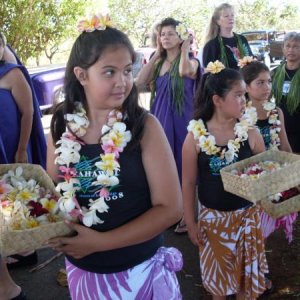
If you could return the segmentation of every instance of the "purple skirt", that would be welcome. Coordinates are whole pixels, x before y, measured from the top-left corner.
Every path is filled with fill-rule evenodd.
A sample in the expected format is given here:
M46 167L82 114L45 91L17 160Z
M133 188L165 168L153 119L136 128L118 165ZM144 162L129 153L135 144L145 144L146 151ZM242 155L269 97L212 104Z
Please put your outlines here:
M101 274L89 272L78 268L72 264L66 259L66 267L70 292L72 300L84 300L88 299L95 300L113 300L117 299L124 300L160 300L164 299L173 300L177 300L182 299L179 286L175 272L181 270L183 265L182 254L175 248L169 248L161 247L152 258L128 270L116 273L106 274Z

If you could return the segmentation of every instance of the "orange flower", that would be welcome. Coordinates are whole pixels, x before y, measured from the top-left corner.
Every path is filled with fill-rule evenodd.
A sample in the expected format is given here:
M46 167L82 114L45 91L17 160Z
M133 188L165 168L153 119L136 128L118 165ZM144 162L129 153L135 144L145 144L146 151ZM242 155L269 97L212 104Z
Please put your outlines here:
M108 15L102 16L104 15L96 16L98 15L94 15L90 20L86 18L86 19L79 21L78 25L77 26L79 32L92 32L95 30L105 30L107 26L112 27L112 21L111 23L110 18Z

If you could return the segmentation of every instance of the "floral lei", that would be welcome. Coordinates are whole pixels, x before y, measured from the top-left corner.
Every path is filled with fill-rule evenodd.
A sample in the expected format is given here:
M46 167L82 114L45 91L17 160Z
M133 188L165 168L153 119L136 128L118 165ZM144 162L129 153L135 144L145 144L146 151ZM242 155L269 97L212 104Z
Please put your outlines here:
M119 110L114 110L109 113L107 124L103 126L101 133L101 147L104 153L100 154L101 160L95 163L95 167L100 171L98 176L92 183L93 186L100 186L96 193L99 197L95 200L89 199L88 207L80 206L76 198L76 191L81 189L80 181L76 177L77 174L76 169L71 167L71 164L77 164L80 160L80 150L83 143L76 137L83 137L89 125L89 122L84 109L80 103L77 103L75 113L65 115L68 124L67 129L63 134L61 138L56 144L60 146L54 151L58 155L54 163L59 165L59 169L63 175L58 176L63 178L63 181L57 185L57 190L63 194L58 201L60 209L68 215L73 218L79 217L85 226L89 227L96 224L105 222L97 216L97 212L102 213L107 212L109 208L104 199L109 195L110 190L119 183L118 175L120 170L120 166L118 160L120 154L131 139L131 132L126 130L126 124L122 122L123 116Z
M270 149L278 149L280 142L279 133L281 129L280 124L281 126L281 123L279 119L278 111L276 107L275 101L271 99L270 101L266 101L263 103L263 107L266 112L267 112L268 122L271 126L270 127L270 134L271 138L270 145Z
M209 155L218 155L221 159L225 158L225 160L229 163L233 161L239 151L240 147L240 143L248 139L248 129L254 126L257 120L257 116L256 109L252 107L250 102L249 102L246 109L244 114L240 120L240 122L236 123L234 127L235 136L234 140L230 139L227 144L227 151L225 146L221 151L221 147L217 147L216 144L215 137L208 132L206 128L202 119L196 120L191 120L187 128L189 132L192 132L195 140L198 140L198 145L202 151Z

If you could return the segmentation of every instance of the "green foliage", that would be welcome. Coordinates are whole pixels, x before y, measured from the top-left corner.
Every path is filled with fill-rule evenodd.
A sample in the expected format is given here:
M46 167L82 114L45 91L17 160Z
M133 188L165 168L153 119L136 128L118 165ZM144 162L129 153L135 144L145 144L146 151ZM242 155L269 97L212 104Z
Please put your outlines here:
M183 22L189 28L195 31L198 44L201 44L206 32L209 21L214 9L213 1L205 0L176 0L107 0L112 18L118 24L118 28L126 32L137 46L143 46L146 38L151 33L152 25L167 17L173 17ZM261 0L239 0L235 6L237 16L235 32L240 32L258 29L271 29L284 30L300 28L299 11L295 6L282 2L280 6L272 5L273 1Z
M159 22L166 17L172 17L184 23L186 27L193 29L197 35L201 33L207 19L209 12L206 0L202 1L186 0L133 0L109 0L108 3L111 17L117 24L119 28L128 34L136 45L137 46L143 46L147 37L150 36L153 25Z
M17 52L21 59L25 63L29 57L37 57L49 46L59 45L65 38L69 36L72 31L76 33L75 27L78 16L83 14L84 4L87 1L81 0L70 1L68 0L46 0L42 1L38 0L7 0L0 3L0 8L1 14L0 25L8 41Z
M284 30L300 28L299 16L299 12L296 6L289 4L283 4L279 6L274 4L274 3L263 0L259 0L251 1L240 1L237 12L237 22L236 26L239 32L262 29L269 29Z
M108 6L112 20L116 23L117 27L128 34L136 47L143 46L150 35L153 25L167 17L172 17L183 22L186 27L194 30L199 48L205 33L216 2L207 0L105 0L6 0L0 2L0 10L1 14L0 25L9 42L17 51L24 63L30 58L39 58L44 51L50 60L61 49L63 42L70 38L74 39L78 34L75 28L79 17L84 16L86 11L90 14L101 12ZM237 20L235 31L240 32L261 29L271 29L284 30L300 28L299 8L284 2L277 6L270 0L238 0L235 6L236 10Z

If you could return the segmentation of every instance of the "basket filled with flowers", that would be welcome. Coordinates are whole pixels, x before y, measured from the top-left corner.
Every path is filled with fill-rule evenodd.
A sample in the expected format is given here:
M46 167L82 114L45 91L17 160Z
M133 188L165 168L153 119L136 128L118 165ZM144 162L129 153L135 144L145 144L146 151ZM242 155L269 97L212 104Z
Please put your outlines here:
M24 251L37 249L43 247L44 243L49 239L56 236L63 236L71 234L69 227L64 223L65 215L59 210L58 201L60 195L55 189L53 182L41 166L32 164L5 164L0 166L0 254L5 256Z
M221 173L224 189L229 192L244 198L255 203L264 199L269 199L270 196L283 192L300 185L300 155L298 155L282 151L274 150L269 150L238 162L232 164L221 169ZM289 201L285 201L281 203L286 206Z
M261 202L261 206L267 214L271 216L272 218L276 219L300 210L300 186L297 186L290 189L274 195L272 195L267 198L262 200Z

